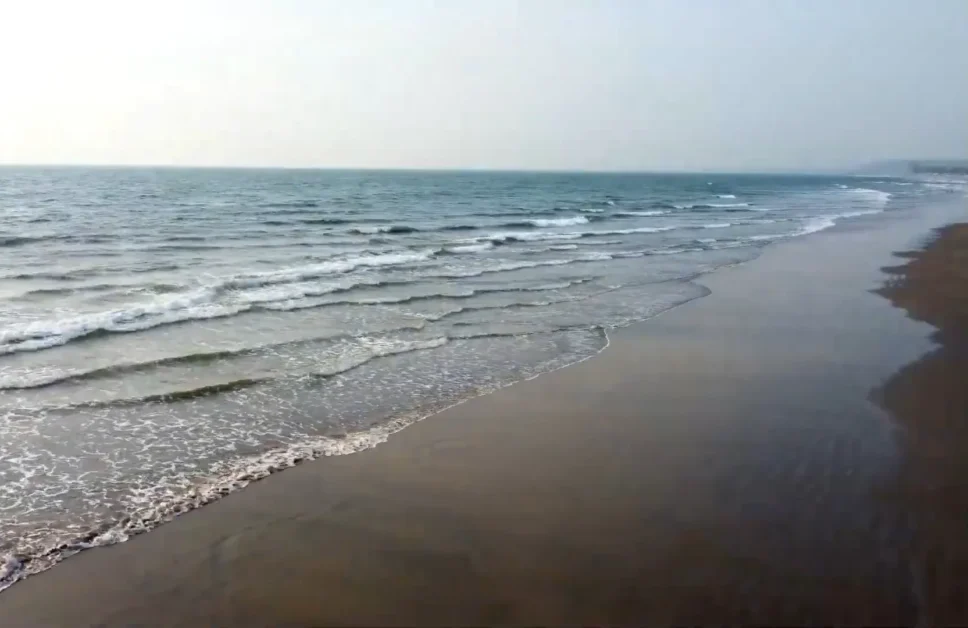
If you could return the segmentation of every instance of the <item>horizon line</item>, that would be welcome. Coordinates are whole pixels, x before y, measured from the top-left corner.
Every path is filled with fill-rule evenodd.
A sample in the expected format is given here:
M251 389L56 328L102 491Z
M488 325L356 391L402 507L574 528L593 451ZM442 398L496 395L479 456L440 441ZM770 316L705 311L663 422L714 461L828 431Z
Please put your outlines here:
M782 174L822 175L847 174L864 166L856 166L852 168L805 169L781 168L766 170L694 169L611 169L480 167L418 167L338 166L235 165L187 164L169 164L57 163L24 163L0 162L0 168L117 169L215 170L281 170L285 171L386 172L464 173L543 174L605 174L628 175L659 174L703 174L708 175L727 174L731 175Z

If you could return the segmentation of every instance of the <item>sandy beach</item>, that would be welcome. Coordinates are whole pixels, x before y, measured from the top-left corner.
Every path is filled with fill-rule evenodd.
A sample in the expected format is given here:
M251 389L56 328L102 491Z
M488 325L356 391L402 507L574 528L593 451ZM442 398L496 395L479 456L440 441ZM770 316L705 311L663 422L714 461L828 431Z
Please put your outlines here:
M302 464L121 545L85 552L0 594L0 626L68 626L570 624L709 623L844 624L958 623L968 620L963 523L968 501L963 490L966 400L959 378L966 372L965 257L968 253L968 226L948 228L924 251L893 259L892 252L919 249L931 228L963 216L964 203L929 212L894 216L869 229L845 227L771 247L750 263L696 279L712 293L643 323L609 332L610 347L587 361L458 405L400 432L374 450Z

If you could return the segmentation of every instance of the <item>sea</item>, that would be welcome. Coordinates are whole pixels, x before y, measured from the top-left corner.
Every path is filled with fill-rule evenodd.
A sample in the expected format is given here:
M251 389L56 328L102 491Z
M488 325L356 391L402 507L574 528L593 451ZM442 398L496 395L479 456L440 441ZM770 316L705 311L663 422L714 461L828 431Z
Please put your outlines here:
M322 456L350 454L384 443L393 433L446 407L594 356L608 345L608 330L640 321L707 294L702 275L755 259L763 248L847 223L855 227L966 188L962 181L847 176L452 172L219 169L2 167L0 171L0 590L87 548L119 543L279 470Z

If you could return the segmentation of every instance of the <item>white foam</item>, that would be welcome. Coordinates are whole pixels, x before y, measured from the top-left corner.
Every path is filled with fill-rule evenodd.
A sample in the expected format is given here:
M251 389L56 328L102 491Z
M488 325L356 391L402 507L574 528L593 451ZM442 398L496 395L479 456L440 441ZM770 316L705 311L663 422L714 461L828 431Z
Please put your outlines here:
M574 280L568 280L556 283L542 284L526 288L523 290L530 291L549 291L565 289L577 285L585 283L592 280L589 278L581 278Z
M526 250L527 253L532 254L550 252L571 251L580 248L578 244L556 244L538 248L530 248Z
M318 299L297 299L265 304L266 309L280 311L288 311L311 308L323 305L345 304L350 305L385 305L405 303L415 299L412 295L378 297L349 299L345 301L337 301ZM561 265L569 262L565 260L551 260L547 262L538 262L525 265L503 266L499 268L489 268L463 274L443 274L444 277L478 276L490 272L497 272L542 266L550 266ZM477 288L465 290L461 292L447 291L420 295L420 298L469 298L479 294L491 292L504 292L506 288L488 289ZM520 288L516 289L531 291L538 291L548 289L539 285L538 287Z
M474 243L486 241L499 241L514 240L531 242L544 241L573 240L585 237L611 235L626 235L640 233L654 233L672 230L676 227L645 227L614 230L598 230L575 232L551 233L521 232L497 232L482 236L456 241L462 243Z
M386 338L372 337L359 337L358 342L369 351L371 359L377 357L382 357L415 351L436 348L444 345L450 340L446 337L439 337L427 340L417 341L405 341Z
M732 223L725 222L723 223L712 223L703 225L702 228L707 229L727 228L733 226Z
M635 234L656 233L674 230L677 227L668 226L663 227L644 227L614 230L607 230L589 231L578 234L578 237L587 236L628 235Z
M604 211L606 210L599 208L581 208L577 210L577 211L585 213L592 213L597 214L606 212Z
M606 261L611 260L615 258L614 254L606 252L592 252L583 256L579 261L587 262L602 261Z
M722 199L735 199L736 197L735 195L731 194L721 194L716 196L719 198Z
M429 249L425 251L356 256L313 265L268 272L237 275L215 280L210 284L196 289L109 311L77 315L59 319L48 319L12 325L0 332L0 355L53 348L100 331L123 333L140 331L164 325L194 320L203 320L232 316L249 310L255 305L322 295L346 286L301 284L272 287L276 284L288 284L318 277L350 272L357 269L399 265L429 260L437 251ZM228 291L228 300L219 300Z
M243 302L253 304L260 304L299 298L325 295L346 288L344 285L336 283L327 284L309 283L273 285L261 287L254 290L236 293L236 298Z
M589 222L588 218L581 216L572 216L574 217L547 219L534 219L525 221L537 227L551 227L570 226L582 224L586 224Z
M836 223L836 219L833 217L821 216L810 219L802 228L797 235L804 235L821 231L833 227Z
M288 283L330 275L348 273L360 268L369 268L400 265L428 260L438 252L434 248L420 251L362 255L327 261L317 264L274 271L236 275L220 281L216 286L227 289L242 289L278 283Z
M512 231L508 232L498 232L483 236L460 241L464 242L501 241L511 239L521 241L534 241L567 240L581 238L581 233L572 232L566 233L541 233L525 231Z
M826 230L836 225L839 220L849 218L878 214L884 212L886 204L891 195L877 191L858 188L849 188L850 192L862 194L876 203L877 208L845 212L829 215L821 215L808 218L801 228L797 232L776 234L764 234L751 236L746 240L755 241L768 241L811 234ZM747 221L741 224L764 224L778 222L770 220L759 220L755 221Z
M0 333L0 355L26 351L34 351L59 346L98 331L125 332L138 331L159 325L195 319L208 319L233 315L245 309L246 305L230 305L214 303L216 292L212 287L206 287L180 295L158 299L144 304L98 313L77 315L61 319L51 319L12 325Z
M854 196L859 196L875 204L879 207L885 206L892 196L893 194L879 190L864 188L852 188L849 190Z
M817 216L809 219L803 227L797 232L787 235L792 236L806 235L822 231L831 228L836 225L838 220L845 218L851 218L882 213L884 209L873 209L869 210L861 210L824 216ZM751 239L770 239L782 237L789 237L784 235L767 236L755 236Z
M670 212L663 210L651 210L649 211L623 211L617 215L624 216L648 217L664 215Z
M546 266L554 266L572 263L573 260L545 260L547 261L523 262L506 262L500 263L484 268L476 268L464 269L460 268L452 269L445 269L435 273L434 277L447 279L477 277L487 274L504 272Z
M2 555L2 562L0 562L0 583L11 580L16 573L22 569L22 561L14 555L9 553Z
M714 208L751 208L751 203L695 203L697 204L679 205L674 205L678 209L691 209Z
M331 300L316 298L295 298L282 301L264 303L262 306L264 309L282 312L313 308L325 305L330 304Z
M483 252L495 248L494 242L487 241L479 243L448 247L446 250L454 253L474 253Z
M878 214L884 211L880 209L872 209L870 210L865 210L849 212L838 214L834 216L835 219L844 218L849 218L861 216L865 215L869 215Z
M968 181L932 181L921 184L925 187L932 189L938 189L953 192L957 192L966 191L968 188Z
M701 248L676 248L674 249L654 250L647 253L650 255L674 255L684 253L697 252L701 252L705 250Z

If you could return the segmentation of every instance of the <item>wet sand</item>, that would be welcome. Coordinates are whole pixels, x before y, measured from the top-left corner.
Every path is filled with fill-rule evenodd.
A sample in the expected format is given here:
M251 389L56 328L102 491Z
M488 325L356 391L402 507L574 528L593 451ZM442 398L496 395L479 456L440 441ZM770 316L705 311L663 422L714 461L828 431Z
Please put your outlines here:
M928 248L904 253L908 263L885 269L894 278L878 292L909 313L912 318L926 322L937 328L933 338L941 346L901 370L872 396L896 417L904 429L904 457L897 484L889 495L903 511L909 512L913 522L912 562L927 625L955 625L968 623L968 387L968 225L955 225L939 230Z
M968 546L954 524L964 505L962 461L936 469L937 455L955 452L947 436L963 432L964 392L924 392L912 371L931 357L935 319L916 310L918 272L885 294L926 322L917 322L878 293L892 252L917 246L916 236L954 215L952 211L880 219L873 229L849 226L770 248L758 261L699 279L713 293L649 321L610 333L610 348L590 360L449 409L401 432L375 450L308 463L275 476L124 544L83 553L0 594L0 626L167 625L344 625L740 623L803 624L910 624L926 617L956 621L964 560L940 560L935 554L951 540ZM943 500L919 489L924 473L946 480ZM922 461L916 434L923 424L933 448ZM947 362L944 380L954 387L965 365ZM936 287L962 295L965 285ZM926 413L947 412L934 423Z

